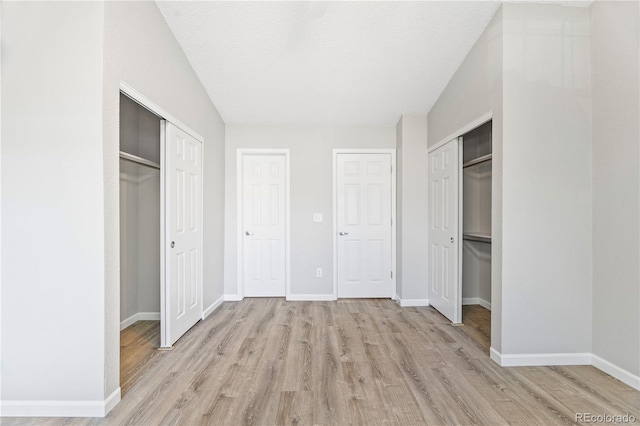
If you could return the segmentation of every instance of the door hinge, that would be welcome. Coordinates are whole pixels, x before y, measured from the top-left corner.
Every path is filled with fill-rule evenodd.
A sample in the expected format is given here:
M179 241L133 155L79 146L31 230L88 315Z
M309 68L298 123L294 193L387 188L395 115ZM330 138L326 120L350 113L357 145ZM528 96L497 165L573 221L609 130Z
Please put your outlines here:
M393 168L394 167L390 166L390 171L391 175L393 172Z
M391 275L390 273L392 280L393 278L393 271L391 271Z

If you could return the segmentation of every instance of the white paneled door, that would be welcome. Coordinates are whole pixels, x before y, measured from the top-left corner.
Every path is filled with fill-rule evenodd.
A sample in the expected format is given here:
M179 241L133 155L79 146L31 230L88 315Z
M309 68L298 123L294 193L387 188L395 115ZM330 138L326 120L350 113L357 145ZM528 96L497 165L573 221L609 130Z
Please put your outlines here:
M174 343L201 318L203 306L203 253L202 162L202 143L167 121L166 126L165 160L166 170L165 174L166 184L165 200L166 248L166 287L164 305L165 330L162 346L167 347Z
M242 154L242 184L241 188L242 210L242 274L244 297L284 297L286 290L286 186L286 155L270 154Z
M392 181L391 154L381 153L338 153L336 160L336 185L337 275L337 297L342 298L388 298L393 296L392 279L392 196L391 185Z
M454 139L443 146L429 153L428 162L429 196L429 287L428 295L429 303L446 317L454 323L461 323L461 293L459 275L459 178L460 169L459 148L458 139Z

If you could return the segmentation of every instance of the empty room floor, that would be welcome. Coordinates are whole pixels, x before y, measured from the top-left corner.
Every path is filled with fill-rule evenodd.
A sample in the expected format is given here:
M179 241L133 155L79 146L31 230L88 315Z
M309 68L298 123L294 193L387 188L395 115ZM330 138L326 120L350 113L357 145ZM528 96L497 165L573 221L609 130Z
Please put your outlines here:
M402 308L389 299L341 300L334 302L287 302L282 299L266 298L225 303L207 319L199 323L179 340L172 351L155 351L159 342L157 322L141 322L122 332L122 400L105 419L2 419L2 424L13 425L43 424L48 425L201 425L335 425L358 424L366 425L533 424L574 424L577 413L620 415L630 414L640 419L640 393L591 366L501 368L488 358L487 313L472 312L465 306L468 325L454 327L432 307Z

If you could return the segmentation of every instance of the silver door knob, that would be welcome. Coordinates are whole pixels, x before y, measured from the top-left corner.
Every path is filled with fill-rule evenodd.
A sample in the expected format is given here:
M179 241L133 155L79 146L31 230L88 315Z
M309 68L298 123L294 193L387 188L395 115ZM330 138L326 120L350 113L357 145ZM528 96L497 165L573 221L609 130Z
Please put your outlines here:
M245 234L247 236L255 235L254 234L254 232L246 231Z
M450 239L451 244L452 243L454 243L454 239L452 236Z
M347 232L339 232L340 237L341 236L344 236L350 234Z
M175 243L173 240L170 245L172 249L173 248L175 247Z

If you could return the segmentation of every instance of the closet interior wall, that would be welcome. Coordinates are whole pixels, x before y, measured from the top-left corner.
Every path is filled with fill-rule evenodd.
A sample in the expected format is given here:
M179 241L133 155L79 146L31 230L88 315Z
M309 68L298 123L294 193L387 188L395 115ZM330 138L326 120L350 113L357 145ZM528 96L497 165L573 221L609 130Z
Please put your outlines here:
M462 292L463 304L479 304L489 309L491 305L491 194L492 168L492 160L485 157L491 153L492 122L490 121L463 136L463 239L462 266ZM468 164L482 158L486 160L469 166Z
M120 320L123 328L138 320L160 319L160 218L160 173L158 169L120 158L120 165ZM160 118L122 94L120 100L120 151L160 164Z

